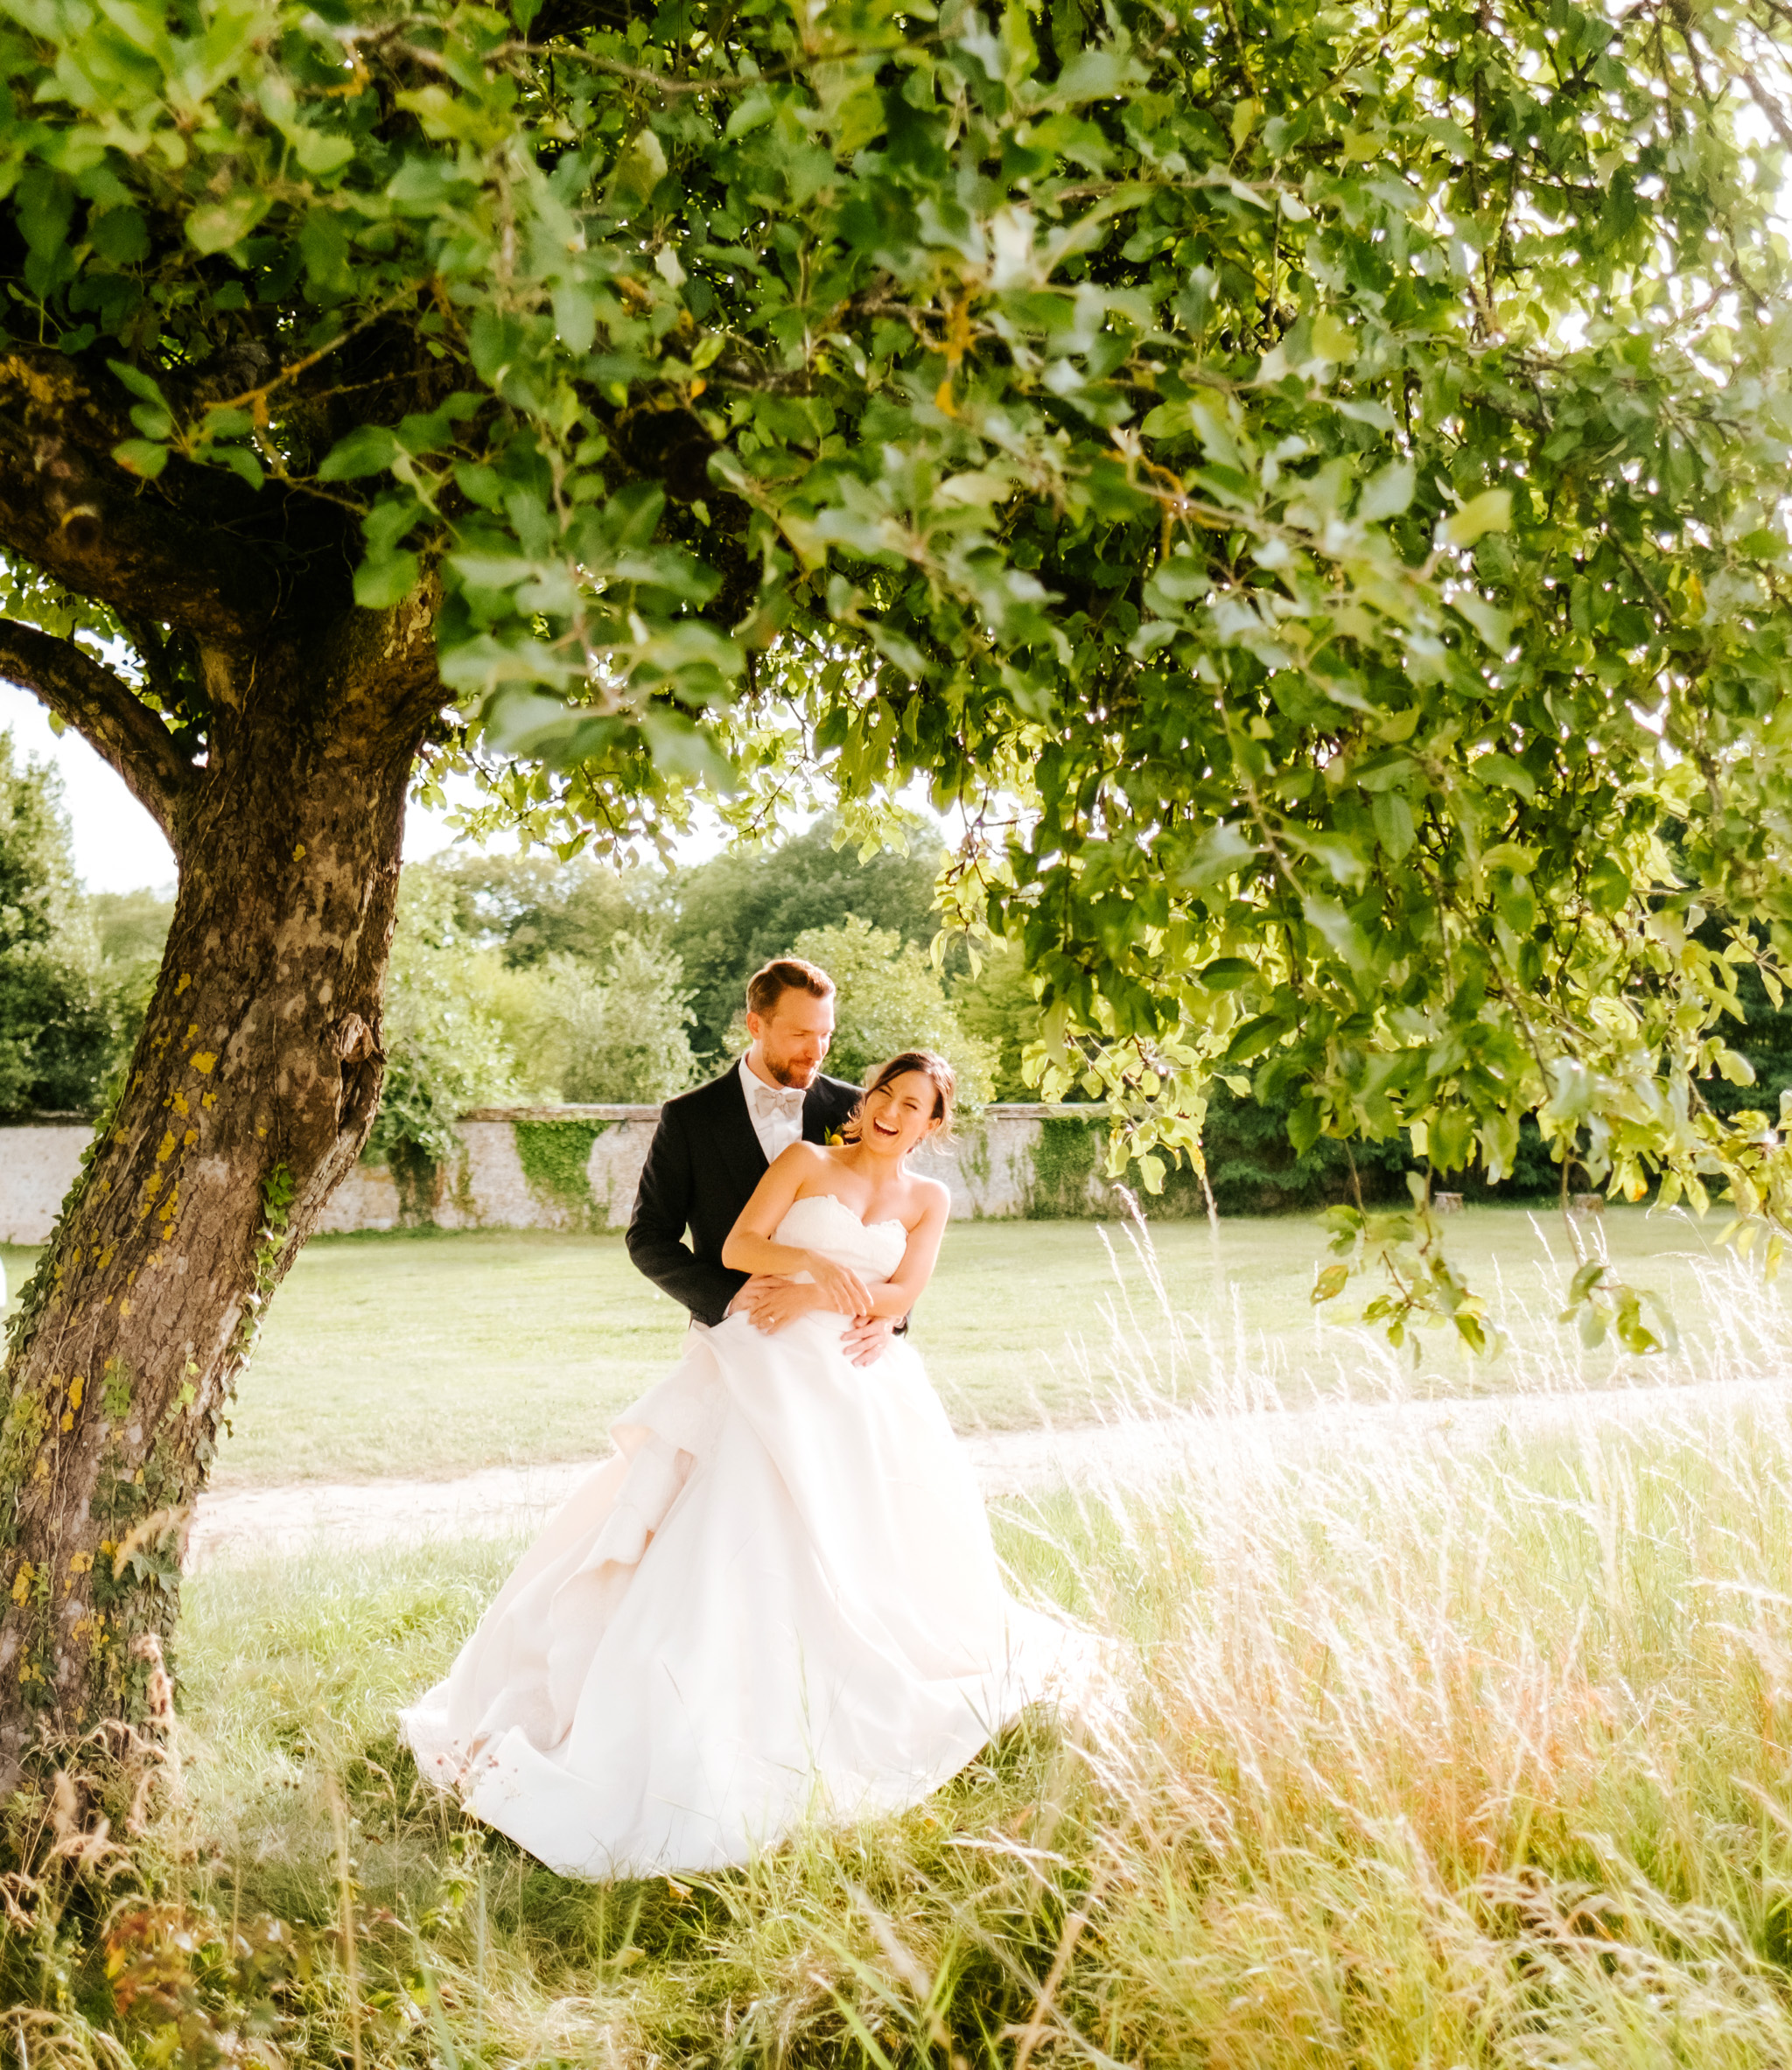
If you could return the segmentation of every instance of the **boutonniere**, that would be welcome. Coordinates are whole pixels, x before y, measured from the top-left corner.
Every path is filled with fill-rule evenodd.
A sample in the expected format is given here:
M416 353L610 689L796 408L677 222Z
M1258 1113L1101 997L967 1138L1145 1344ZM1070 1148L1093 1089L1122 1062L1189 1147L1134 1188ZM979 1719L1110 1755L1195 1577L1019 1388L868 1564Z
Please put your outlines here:
M828 1147L844 1147L844 1136L838 1129L825 1133L824 1143Z

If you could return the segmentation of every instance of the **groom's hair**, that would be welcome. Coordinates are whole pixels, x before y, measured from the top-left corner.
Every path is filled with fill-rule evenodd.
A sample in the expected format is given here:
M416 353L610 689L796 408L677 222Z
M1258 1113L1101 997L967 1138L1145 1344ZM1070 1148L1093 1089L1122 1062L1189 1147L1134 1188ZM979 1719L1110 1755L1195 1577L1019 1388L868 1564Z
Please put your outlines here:
M770 1016L785 991L800 990L818 999L830 998L836 990L833 980L819 967L801 958L787 957L774 959L752 976L746 988L747 1010L763 1018Z

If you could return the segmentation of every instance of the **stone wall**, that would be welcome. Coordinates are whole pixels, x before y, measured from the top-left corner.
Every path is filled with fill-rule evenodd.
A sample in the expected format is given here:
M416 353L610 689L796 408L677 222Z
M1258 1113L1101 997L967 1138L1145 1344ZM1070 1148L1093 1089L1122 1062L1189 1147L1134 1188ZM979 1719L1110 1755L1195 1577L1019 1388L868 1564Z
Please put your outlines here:
M388 1168L360 1164L332 1196L318 1227L345 1234L424 1222L443 1227L622 1227L626 1225L659 1109L650 1106L571 1106L556 1108L477 1110L462 1118L463 1156L409 1192ZM959 1124L956 1142L918 1160L915 1167L945 1181L952 1191L954 1219L1019 1219L1110 1214L1119 1206L1102 1176L1103 1110L1004 1104ZM60 1121L0 1127L0 1242L38 1243L46 1237L90 1131L83 1122Z
M91 1137L91 1127L83 1116L48 1117L22 1127L0 1127L0 1243L39 1243L46 1238L62 1200L79 1172L80 1155Z

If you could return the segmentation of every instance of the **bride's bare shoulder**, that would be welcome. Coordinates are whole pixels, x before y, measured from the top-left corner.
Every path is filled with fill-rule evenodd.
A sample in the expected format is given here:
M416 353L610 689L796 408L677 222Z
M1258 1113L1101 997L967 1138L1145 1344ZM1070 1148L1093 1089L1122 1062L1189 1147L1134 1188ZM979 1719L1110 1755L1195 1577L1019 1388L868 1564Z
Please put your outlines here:
M773 1169L781 1168L788 1172L795 1172L800 1178L827 1168L828 1153L822 1147L802 1139L787 1146L774 1162Z
M913 1190L911 1197L917 1212L917 1220L924 1219L929 1212L949 1212L951 1195L949 1187L940 1180L916 1175L911 1177L909 1183Z
M831 1180L842 1161L842 1151L836 1148L801 1140L781 1151L779 1162L794 1176L800 1198L805 1191L831 1192Z

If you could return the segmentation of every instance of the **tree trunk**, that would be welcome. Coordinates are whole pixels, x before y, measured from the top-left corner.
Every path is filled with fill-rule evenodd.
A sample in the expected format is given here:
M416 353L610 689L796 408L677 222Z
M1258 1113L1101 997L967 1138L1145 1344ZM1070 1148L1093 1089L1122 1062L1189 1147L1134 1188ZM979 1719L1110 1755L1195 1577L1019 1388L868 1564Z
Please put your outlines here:
M380 1010L395 910L406 785L421 732L439 704L427 612L415 604L393 614L352 612L311 637L204 656L214 713L206 767L176 832L181 871L177 908L154 999L120 1096L101 1126L12 1325L0 1458L0 1785L7 1787L32 1740L139 1713L153 1648L173 1627L187 1524L264 1304L367 1139L381 1083Z

